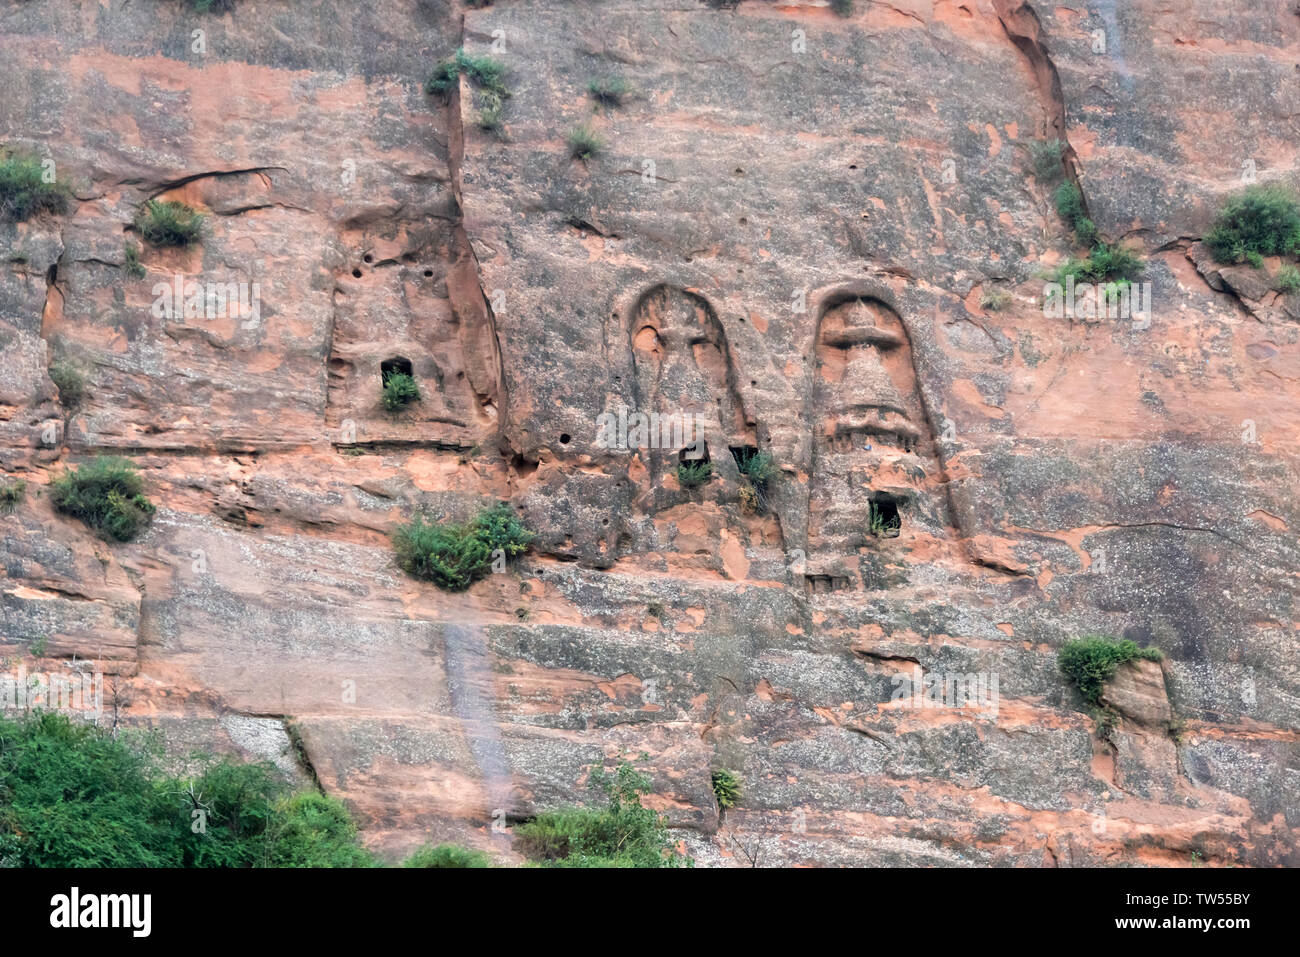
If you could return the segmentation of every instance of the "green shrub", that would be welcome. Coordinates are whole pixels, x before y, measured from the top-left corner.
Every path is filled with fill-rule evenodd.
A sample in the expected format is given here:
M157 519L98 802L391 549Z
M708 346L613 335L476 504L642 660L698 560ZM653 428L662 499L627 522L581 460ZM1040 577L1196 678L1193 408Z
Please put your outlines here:
M445 522L432 523L418 516L394 532L393 543L398 566L415 577L431 581L440 587L452 591L464 590L490 571L494 551L500 548L506 557L513 557L526 551L534 535L521 524L508 505L501 503L483 511L472 521L463 525Z
M0 514L11 514L23 499L26 491L26 482L21 480L0 484Z
M407 373L394 371L385 375L383 379L381 398L384 408L391 413L399 411L412 402L420 400L421 395L418 385L413 377Z
M355 868L374 866L373 858L358 842L356 827L343 803L334 797L310 791L293 795L278 801L266 830L265 866L279 868Z
M1279 270L1275 279L1275 287L1284 294L1292 294L1300 292L1300 269L1290 264L1284 264Z
M0 218L16 221L24 221L41 212L63 213L67 208L69 192L65 186L56 182L46 182L46 174L40 158L23 155L6 155L0 159Z
M139 259L139 246L127 242L124 252L124 269L130 278L138 279L146 277L146 270Z
M869 507L869 530L872 535L878 537L896 537L901 530L901 518L897 513L896 509L889 513L881 504L875 501L871 501Z
M1116 245L1098 244L1084 260L1069 258L1056 269L1054 276L1055 281L1064 287L1071 276L1076 284L1083 282L1101 282L1109 279L1132 280L1140 276L1143 266L1142 260L1129 249Z
M1078 220L1086 216L1082 194L1078 186L1070 180L1059 185L1053 193L1055 206L1059 215L1073 228Z
M71 409L79 405L86 393L86 381L84 376L76 366L65 360L57 360L48 370L49 376L58 389L60 402L67 408Z
M1247 264L1256 269L1263 269L1265 265L1264 257L1259 253L1253 250L1249 250L1244 253L1244 258Z
M632 90L631 86L624 78L617 76L605 76L591 79L587 86L588 94L600 105L611 108L621 106Z
M1293 193L1279 185L1257 185L1249 187L1228 199L1220 210L1206 239L1206 244L1220 263L1239 263L1253 253L1259 256L1300 254L1300 204Z
M713 466L711 462L703 461L679 463L677 470L677 477L679 485L684 489L694 488L702 485L710 479L713 473Z
M167 246L186 247L199 240L201 236L204 217L189 206L179 201L148 200L137 211L133 226L145 240L156 246Z
M711 775L712 788L720 809L724 811L735 805L740 799L742 791L741 781L733 772L724 769L713 771Z
M1117 640L1101 637L1089 637L1068 642L1061 650L1058 657L1058 664L1062 673L1073 681L1087 701L1094 706L1100 706L1104 683L1112 677L1120 664L1139 659L1160 661L1164 655L1156 648L1141 648L1130 640Z
M853 11L853 0L831 0L830 6L833 12L842 17L848 17L852 15Z
M1000 311L1005 308L1011 303L1012 299L1011 295L1005 291L997 290L991 290L984 293L981 297L980 304L981 308L992 311Z
M662 815L641 805L641 798L650 792L650 779L624 761L612 775L597 767L591 768L590 783L605 795L607 803L604 808L570 808L546 812L514 828L515 847L533 860L555 867L660 867L693 866L692 860L674 852Z
M1044 183L1053 182L1063 174L1062 157L1065 145L1058 139L1034 140L1029 145L1030 166L1035 178Z
M233 12L235 8L235 0L188 0L190 6L198 13L222 13Z
M143 480L130 462L120 458L103 457L61 475L51 482L51 501L56 509L81 520L108 540L129 541L148 524L155 510L144 494Z
M490 551L501 549L507 557L515 557L526 552L535 535L521 523L515 511L506 503L500 502L480 512L471 525L474 534L487 545Z
M604 142L589 125L583 125L573 129L567 136L566 141L572 158L585 161L599 153L604 147Z
M502 132L504 125L503 115L504 107L503 100L494 93L486 92L482 96L482 104L478 111L476 123L479 128L485 132L498 133Z
M506 68L504 63L489 56L475 56L467 54L462 47L452 56L440 62L425 83L425 91L430 94L446 94L455 84L460 74L464 73L475 86L504 98L510 94L504 80Z
M773 457L770 453L746 450L741 456L738 464L740 472L758 489L766 489L771 482L779 473Z
M373 861L357 841L355 827L339 801L314 793L287 797L285 785L271 765L208 759L194 777L176 778L163 772L159 742L151 736L109 731L48 710L12 719L0 717L0 867L170 867L367 866Z
M485 852L451 844L443 844L435 846L420 848L404 861L402 866L408 868L489 868L493 866L491 857Z

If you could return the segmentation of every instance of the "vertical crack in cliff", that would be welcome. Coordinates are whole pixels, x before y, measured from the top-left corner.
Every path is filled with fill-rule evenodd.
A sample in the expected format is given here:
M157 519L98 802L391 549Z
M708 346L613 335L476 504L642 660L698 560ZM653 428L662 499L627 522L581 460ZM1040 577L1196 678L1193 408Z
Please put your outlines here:
M456 218L452 225L451 246L452 259L447 276L447 290L453 314L461 325L461 339L466 362L466 375L483 412L493 417L497 434L509 441L505 427L508 398L502 349L495 316L490 299L483 288L481 268L465 225L462 171L464 161L465 137L461 98L461 80L452 86L447 95L448 163L451 187L456 207ZM463 44L465 32L465 14L461 13L460 40Z
M1024 57L1034 78L1038 96L1046 115L1044 134L1056 139L1063 144L1062 161L1065 174L1078 188L1087 212L1087 202L1079 175L1079 159L1068 139L1068 129L1065 102L1058 71L1042 39L1042 26L1037 14L1027 0L994 0L994 7L1001 25L1007 37Z

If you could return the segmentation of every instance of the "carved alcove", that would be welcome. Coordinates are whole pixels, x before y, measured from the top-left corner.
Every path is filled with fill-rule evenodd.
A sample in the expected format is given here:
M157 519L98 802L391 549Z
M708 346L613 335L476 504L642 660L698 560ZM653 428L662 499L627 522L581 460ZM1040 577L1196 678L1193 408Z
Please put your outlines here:
M652 430L650 448L643 453L657 477L666 470L675 471L680 462L707 458L724 481L734 482L738 473L728 447L756 445L754 425L747 416L736 386L734 368L725 332L709 302L694 292L661 284L645 292L632 308L629 335L635 381L636 412L657 414L659 427Z
M467 310L448 294L452 280L446 263L435 260L425 265L401 262L359 266L337 291L328 365L328 423L340 444L398 442L470 447L495 428L498 357L486 310ZM385 410L380 399L384 383L394 371L413 375L421 397L395 413Z
M816 364L813 387L813 469L808 510L809 574L824 589L823 578L839 578L853 563L849 559L864 542L883 543L907 534L909 521L932 470L933 444L918 386L906 329L897 313L882 300L857 293L826 297L816 326Z

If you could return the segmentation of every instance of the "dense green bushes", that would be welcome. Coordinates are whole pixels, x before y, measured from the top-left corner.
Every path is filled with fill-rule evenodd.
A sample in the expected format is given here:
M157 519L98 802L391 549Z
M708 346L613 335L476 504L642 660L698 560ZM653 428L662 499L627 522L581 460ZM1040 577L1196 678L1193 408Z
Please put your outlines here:
M24 221L41 212L61 213L67 209L69 190L58 182L47 182L46 170L38 158L24 155L7 155L0 158L0 218L16 221Z
M1300 204L1293 193L1280 185L1258 185L1249 187L1225 201L1204 241L1219 262L1238 263L1244 260L1257 260L1264 255L1300 255Z
M709 480L713 473L713 466L711 462L703 461L681 462L677 469L677 480L682 489L689 489L699 487Z
M662 815L641 805L641 798L650 792L650 779L625 761L610 775L598 766L591 769L590 784L605 795L607 806L603 808L570 808L544 813L514 828L514 847L535 861L554 867L659 867L692 866L694 860L674 852Z
M1061 650L1057 659L1061 672L1073 681L1089 704L1099 707L1104 683L1112 677L1120 664L1139 659L1160 661L1164 655L1156 648L1141 648L1131 640L1117 640L1101 637L1089 637L1068 642Z
M1091 248L1089 255L1083 259L1069 258L1055 272L1054 281L1064 286L1072 279L1075 283L1117 280L1117 291L1141 274L1143 263L1137 255L1127 248L1102 242L1095 224L1086 214L1082 192L1074 182L1067 181L1060 184L1054 192L1054 201L1058 212L1071 228L1078 243Z
M103 457L60 475L51 482L51 501L56 509L79 519L108 539L130 541L149 523L155 509L144 494L143 480L130 462L122 458Z
M501 558L511 558L523 553L535 536L521 524L514 512L503 502L481 512L470 523L429 522L418 516L394 532L393 543L398 566L413 576L431 581L442 588L453 591L464 590L491 570L495 552L499 550Z
M0 718L0 866L37 867L335 867L372 865L372 857L358 844L355 827L340 801L312 792L291 796L271 765L211 761L193 778L178 778L162 772L157 741L145 736L113 735L92 725L77 723L58 713L40 713L13 720Z

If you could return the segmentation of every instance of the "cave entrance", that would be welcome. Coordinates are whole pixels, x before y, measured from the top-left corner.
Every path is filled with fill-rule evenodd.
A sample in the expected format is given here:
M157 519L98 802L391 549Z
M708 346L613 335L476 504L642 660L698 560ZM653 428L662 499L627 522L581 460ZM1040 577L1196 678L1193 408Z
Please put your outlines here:
M901 531L901 519L898 500L885 493L874 493L870 499L870 533L874 536L884 538L898 537Z
M403 374L407 376L413 376L413 363L408 359L400 355L381 361L381 386L386 385L391 377L396 374Z

